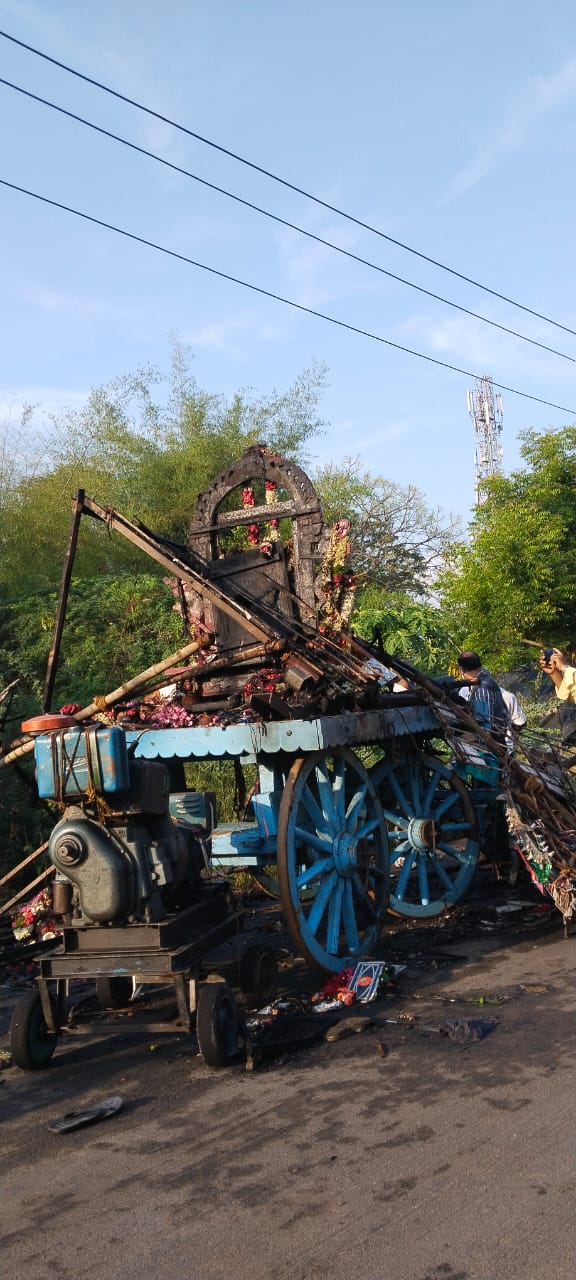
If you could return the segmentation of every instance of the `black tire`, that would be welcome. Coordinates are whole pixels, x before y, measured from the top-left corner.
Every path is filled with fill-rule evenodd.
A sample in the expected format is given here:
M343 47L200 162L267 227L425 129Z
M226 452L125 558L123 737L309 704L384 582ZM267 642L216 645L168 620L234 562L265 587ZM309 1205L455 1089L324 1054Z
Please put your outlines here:
M96 994L98 1002L102 1007L115 1009L124 1007L129 1001L133 992L133 981L131 976L101 976L96 979Z
M207 1065L213 1067L224 1066L236 1057L238 1046L239 1020L236 1002L232 990L225 982L205 983L200 988L196 1016L196 1032L199 1049Z
M14 1063L23 1070L38 1070L47 1066L54 1052L58 1036L57 1032L50 1032L46 1024L39 991L31 990L18 1000L12 1019L10 1029L10 1047Z
M240 962L239 971L240 986L243 993L257 1004L267 1005L276 997L278 981L278 966L276 956L272 950L264 946L253 945L246 950Z

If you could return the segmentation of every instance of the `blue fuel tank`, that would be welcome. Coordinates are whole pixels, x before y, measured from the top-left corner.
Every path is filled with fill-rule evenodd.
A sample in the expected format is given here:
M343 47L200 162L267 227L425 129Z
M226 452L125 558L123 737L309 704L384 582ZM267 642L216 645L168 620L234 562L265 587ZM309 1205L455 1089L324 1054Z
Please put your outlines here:
M117 726L97 724L88 726L56 731L38 736L35 742L36 775L39 795L43 799L71 800L96 794L107 795L126 790L130 782L128 753L124 731Z

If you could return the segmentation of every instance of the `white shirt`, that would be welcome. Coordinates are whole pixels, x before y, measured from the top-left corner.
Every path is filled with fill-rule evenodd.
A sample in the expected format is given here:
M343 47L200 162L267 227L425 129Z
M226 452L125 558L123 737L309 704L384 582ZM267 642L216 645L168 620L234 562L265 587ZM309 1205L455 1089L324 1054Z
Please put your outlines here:
M526 725L527 719L515 694L499 686L505 703L508 714L508 722L505 733L505 743L508 754L513 754L514 748L514 736L512 730L515 729L519 730ZM459 689L459 694L464 700L468 701L470 696L470 686Z

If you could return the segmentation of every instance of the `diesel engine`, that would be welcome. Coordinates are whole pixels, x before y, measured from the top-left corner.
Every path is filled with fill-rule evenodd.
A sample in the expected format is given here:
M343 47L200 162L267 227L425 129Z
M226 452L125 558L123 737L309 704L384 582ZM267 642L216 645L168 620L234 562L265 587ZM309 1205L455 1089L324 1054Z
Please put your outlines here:
M63 730L37 738L35 745L37 782L40 796L61 802L64 813L51 834L48 853L57 871L54 886L55 910L75 925L102 925L160 921L173 910L189 905L201 884L201 870L204 863L205 841L198 825L171 819L168 769L161 763L129 759L124 732L116 726L95 726Z

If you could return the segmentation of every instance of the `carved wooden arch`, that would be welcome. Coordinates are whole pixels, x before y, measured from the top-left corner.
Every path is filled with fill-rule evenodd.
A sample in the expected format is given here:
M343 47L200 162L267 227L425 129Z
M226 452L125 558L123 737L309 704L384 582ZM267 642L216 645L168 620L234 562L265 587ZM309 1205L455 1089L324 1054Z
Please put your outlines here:
M198 499L195 518L189 529L189 546L207 562L219 560L218 536L225 528L269 521L271 516L290 519L292 523L294 609L304 621L314 622L316 618L315 580L325 543L325 531L321 505L313 485L306 473L295 463L271 451L263 443L249 447L239 460L221 473ZM289 499L238 510L220 512L221 503L237 488L255 481L273 481L289 494Z

